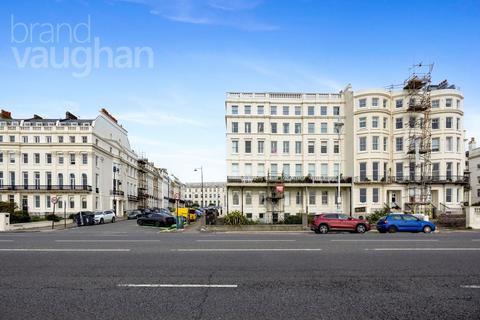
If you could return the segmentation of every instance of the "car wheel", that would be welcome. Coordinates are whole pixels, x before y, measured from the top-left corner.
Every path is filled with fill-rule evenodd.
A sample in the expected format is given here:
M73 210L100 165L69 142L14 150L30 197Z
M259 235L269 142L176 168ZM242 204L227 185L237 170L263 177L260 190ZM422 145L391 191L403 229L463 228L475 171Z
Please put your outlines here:
M141 226L143 225L143 220L137 220L137 224Z
M115 217L113 217L111 221L113 223L115 223Z
M391 233L395 233L397 232L397 228L395 226L391 226L388 228L388 232Z
M102 219L104 218L100 219L99 224L104 224L104 219Z
M364 233L366 232L366 228L365 225L361 224L358 224L356 227L356 232L359 233Z
M318 234L320 233L319 229L314 229L314 231L317 235Z
M329 230L329 229L328 225L324 224L323 224L319 226L318 231L319 234L327 234Z
M429 226L424 226L423 231L425 233L430 233L432 232L432 228Z

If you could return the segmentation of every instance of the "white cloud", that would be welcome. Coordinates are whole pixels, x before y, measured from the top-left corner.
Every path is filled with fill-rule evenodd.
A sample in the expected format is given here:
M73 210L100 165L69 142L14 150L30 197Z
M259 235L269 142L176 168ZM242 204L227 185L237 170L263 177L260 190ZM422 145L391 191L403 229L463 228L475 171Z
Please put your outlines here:
M252 31L273 31L278 29L277 26L267 23L257 21L253 14L254 9L262 4L264 0L114 0L112 1L127 2L147 6L151 13L172 21L184 23L206 25L215 25L231 27L243 30Z

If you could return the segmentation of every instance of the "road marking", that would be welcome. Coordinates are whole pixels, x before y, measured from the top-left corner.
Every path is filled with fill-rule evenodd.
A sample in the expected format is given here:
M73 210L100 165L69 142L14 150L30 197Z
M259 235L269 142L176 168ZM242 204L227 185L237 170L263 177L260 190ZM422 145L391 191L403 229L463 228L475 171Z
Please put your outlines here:
M231 285L213 284L209 285L205 284L119 284L116 286L121 287L143 288L236 288L239 286L237 285Z
M214 240L213 239L211 240L195 240L198 242L294 242L298 240L281 240L283 239L276 240L272 240L258 239L260 240L251 239L245 240L247 239L230 239L232 240L226 239L222 240L218 239Z
M405 239L387 239L383 240L379 239L359 239L355 240L351 239L333 239L330 241L335 242L360 242L358 241L365 242L436 242L440 240L432 239Z
M322 251L322 249L312 248L314 249L308 249L304 248L294 249L295 248L289 249L284 249L286 248L278 249L260 249L256 248L234 249L229 249L225 248L219 249L211 248L213 249L172 249L169 251L178 252L285 252L291 252L312 251Z
M363 250L370 251L480 251L480 248L375 248L371 249L365 249Z
M461 288L474 289L480 289L480 285L462 285Z
M87 243L106 242L159 242L164 240L145 239L147 240L138 240L118 239L100 239L96 240L86 239L81 239L77 240L55 240L55 242L66 243L74 243L78 242Z
M131 250L129 249L72 249L50 248L36 248L24 249L15 248L11 249L0 249L0 252L128 252Z
M5 240L1 239L0 242L12 242L15 240L9 240L11 239Z
M480 241L480 239L472 239L472 241Z

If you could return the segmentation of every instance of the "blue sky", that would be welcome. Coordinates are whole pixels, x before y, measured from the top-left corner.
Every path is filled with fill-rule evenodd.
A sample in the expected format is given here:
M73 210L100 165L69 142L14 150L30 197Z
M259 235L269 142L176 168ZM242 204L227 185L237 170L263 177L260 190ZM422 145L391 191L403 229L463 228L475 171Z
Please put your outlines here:
M165 167L185 181L200 180L193 168L204 165L205 180L225 180L225 162L224 100L226 91L292 91L337 92L350 82L354 89L386 86L401 83L407 76L411 65L418 62L435 63L433 81L447 80L461 87L465 97L465 124L468 136L480 137L480 129L476 122L480 120L480 92L477 78L480 73L480 0L452 1L398 1L376 0L369 1L291 0L128 0L27 1L7 0L0 3L0 107L11 111L17 117L29 117L34 113L49 117L59 117L68 109L83 118L96 117L100 108L105 107L120 120L129 132L131 142L138 153L143 153L161 167ZM46 27L67 24L72 28L89 20L90 39L98 38L102 47L111 48L115 53L120 48L149 47L153 55L153 67L142 59L136 68L109 67L106 59L99 60L99 66L86 75L78 76L79 70L72 62L64 67L53 67L50 63L40 68L33 64L20 65L14 49L26 58L27 48L42 47L61 54L66 47L72 58L74 48L93 45L71 41L60 31L60 37L47 39ZM80 26L77 40L86 39L88 33ZM15 23L25 25L32 40L21 41L27 33Z

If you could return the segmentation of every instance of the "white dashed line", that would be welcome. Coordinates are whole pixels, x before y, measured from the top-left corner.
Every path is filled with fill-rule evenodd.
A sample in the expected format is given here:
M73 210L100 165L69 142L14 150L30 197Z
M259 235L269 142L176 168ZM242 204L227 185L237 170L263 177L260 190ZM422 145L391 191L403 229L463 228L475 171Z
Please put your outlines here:
M257 240L251 239L245 240L247 239L226 239L222 240L218 239L219 240L196 240L196 242L294 242L298 240L284 240L280 239L276 240L269 240L261 239Z
M119 284L116 286L120 287L141 288L237 288L238 286L239 285L207 284Z
M480 248L374 248L370 249L365 249L363 250L370 251L480 251Z
M79 239L81 240L55 240L55 242L64 243L78 243L76 242L83 243L88 243L107 242L116 242L114 243L123 242L133 242L131 243L140 242L160 242L163 240L156 240L152 239L146 240L135 240L115 239L102 239L94 240L88 239L90 240L85 240Z
M317 251L322 251L322 249L316 249L318 248L311 249L301 248L297 249L291 248L293 249L286 249L282 248L278 249L263 249L255 248L233 249L229 249L225 248L219 249L211 248L213 249L171 249L172 252L294 252Z
M33 248L25 249L14 248L10 249L0 249L0 252L128 252L131 250L129 249L70 249L64 248L66 249L58 248Z
M472 289L480 289L480 285L462 285L461 288Z
M387 239L381 240L383 239L354 239L356 240L350 239L333 239L330 241L335 242L437 242L440 240L434 239Z

